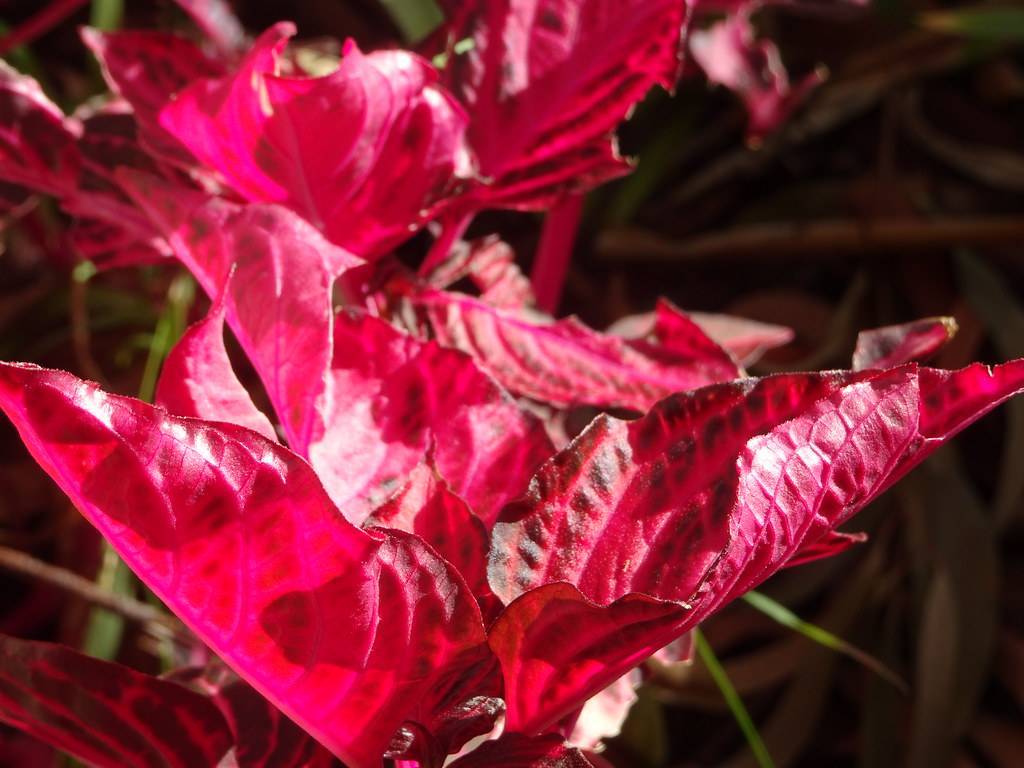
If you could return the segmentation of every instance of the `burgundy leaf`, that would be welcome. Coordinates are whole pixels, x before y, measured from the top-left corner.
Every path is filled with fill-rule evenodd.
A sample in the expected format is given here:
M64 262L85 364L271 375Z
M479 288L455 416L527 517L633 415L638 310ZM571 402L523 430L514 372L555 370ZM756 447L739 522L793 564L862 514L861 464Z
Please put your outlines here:
M109 88L130 104L138 122L146 145L157 155L182 164L194 165L194 159L182 143L159 124L160 111L193 81L223 75L223 67L210 59L192 42L177 35L154 31L128 31L106 32L85 27L81 32L82 38L100 63Z
M485 742L472 752L451 764L449 768L592 768L591 764L579 750L564 746L562 737L555 735L529 737L514 733L509 733L496 740Z
M545 324L528 320L524 314L500 310L459 293L429 292L419 298L441 343L468 352L509 390L555 406L587 404L644 411L667 394L741 376L733 360L680 314L673 315L673 323L688 323L693 333L674 333L675 328L658 327L668 333L669 347L656 348L647 343L628 343L619 338L595 332L573 318ZM704 340L698 344L694 339L699 335Z
M664 298L657 301L653 326L646 336L631 341L630 345L653 359L682 368L699 369L707 383L716 383L739 378L744 374L728 352L708 335L695 320Z
M161 123L205 164L218 171L239 194L251 201L280 203L293 209L323 231L330 240L364 256L376 256L409 237L411 230L424 223L432 207L448 194L453 175L468 173L463 140L465 117L456 102L435 86L436 73L430 63L404 51L383 51L365 55L349 42L337 71L322 77L290 78L276 74L279 57L294 28L282 22L262 35L233 75L199 81L185 89L161 114Z
M234 757L239 768L261 768L268 765L277 768L329 768L333 761L331 754L297 725L289 719L247 683L218 661L214 661L204 670L198 684L207 691L225 718L234 738Z
M60 109L47 98L35 80L14 70L6 62L0 61L0 179L60 197L71 192L77 185L81 162L77 142L81 129L77 122L64 116Z
M466 502L454 494L437 474L431 461L422 463L413 470L405 486L370 515L364 525L386 527L417 534L458 570L475 594L481 595L488 592L486 568L489 533L480 519L473 514Z
M191 17L196 24L224 55L230 56L236 52L245 44L246 38L245 32L239 20L235 17L227 0L174 0Z
M443 78L473 116L468 134L486 184L475 193L482 204L531 209L546 208L567 192L584 190L628 171L630 166L618 156L612 133L652 86L673 87L678 74L685 3L674 0L470 0L452 4L453 16L447 35L451 45L471 37L473 48L462 55L450 50Z
M509 719L539 730L563 717L579 699L595 692L637 663L632 651L668 642L730 600L752 588L842 523L957 431L1024 387L1024 359L991 369L980 365L952 372L906 366L888 371L783 375L714 386L664 399L644 418L629 423L603 416L539 471L525 500L508 505L493 531L488 575L493 590L516 614L524 612L519 602L550 588L551 582L569 582L583 593L573 611L600 611L638 594L692 608L667 634L641 633L634 643L557 660L561 692L528 690L520 682L531 665L543 668L548 659L518 658L507 650L518 642L528 651L546 643L540 627L511 626L501 632L525 630L536 645L508 636L500 639L506 684L520 696L508 696ZM552 612L550 635L569 627ZM583 644L588 636L578 619L571 625ZM494 648L501 618L490 634Z
M149 587L240 675L353 768L379 766L382 753L419 698L445 676L448 667L483 642L483 628L477 604L456 571L413 535L392 531L363 532L349 524L331 502L308 465L286 449L238 426L179 418L135 400L108 395L68 374L25 365L0 364L0 405L15 424L32 454Z
M824 79L823 73L817 70L810 73L794 86L790 85L788 75L775 44L767 40L757 40L750 19L749 6L703 30L694 32L690 39L690 49L694 58L712 83L723 85L736 93L743 101L748 112L748 137L755 143L777 129Z
M957 332L957 322L952 317L936 317L859 332L851 368L855 370L890 367L913 361L923 361L943 347Z
M138 205L148 212L170 243L174 252L212 298L224 294L227 320L264 384L279 417L291 448L304 456L321 428L320 405L324 392L331 351L331 287L336 274L362 261L325 241L321 235L297 215L279 206L259 204L239 205L188 190L174 190L153 177L134 174L119 177ZM227 277L234 270L230 288L225 292Z
M113 663L92 658L65 647L0 635L0 719L89 763L106 768L129 766L162 768L216 765L233 744L232 734L217 708L205 697L177 683L161 680Z
M383 321L352 310L336 316L331 391L335 393L324 415L325 433L310 447L310 458L338 505L358 523L397 489L431 449L436 468L448 485L489 527L506 501L523 493L530 475L554 451L539 420L526 413L464 354L406 336Z
M208 315L188 329L165 360L156 391L156 402L173 414L236 424L253 430L270 440L276 440L276 434L269 420L254 404L249 394L236 377L224 344L225 293L212 307Z

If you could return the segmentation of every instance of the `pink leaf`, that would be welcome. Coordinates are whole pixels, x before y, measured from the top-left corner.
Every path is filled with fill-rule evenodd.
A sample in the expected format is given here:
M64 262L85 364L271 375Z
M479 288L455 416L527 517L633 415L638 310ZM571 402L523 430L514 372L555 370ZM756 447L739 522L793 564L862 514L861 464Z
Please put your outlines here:
M487 530L480 519L474 515L467 504L450 490L433 468L432 461L422 463L412 471L405 486L371 514L364 525L391 528L417 534L458 570L475 594L481 595L489 592L486 575L486 564L489 539Z
M591 764L579 750L566 747L561 737L554 735L541 736L531 738L515 733L509 733L494 741L487 741L472 752L451 764L449 768L592 768Z
M793 330L786 327L728 315L698 312L685 312L686 316L709 338L724 349L742 366L750 366L757 362L766 351L789 343L794 337ZM607 329L608 333L630 339L638 339L654 332L657 315L656 311L623 317ZM663 299L662 304L673 306Z
M873 368L886 368L908 362L925 360L944 346L957 332L957 322L951 316L926 319L859 332L852 362L853 370L863 370Z
M482 204L531 209L546 208L568 191L582 191L628 171L630 166L619 157L612 136L618 125L654 84L671 89L678 75L685 3L671 0L471 0L456 4L447 38L453 43L469 37L474 47L463 55L450 50L444 80L472 114L469 137L487 184L475 192Z
M248 393L238 380L234 372L224 344L225 293L205 318L189 328L172 350L164 363L156 392L156 402L173 414L236 424L252 430L272 441L276 440L276 433L266 416L257 409Z
M493 306L505 309L521 309L535 303L530 282L516 264L515 254L510 246L495 235L470 242L461 241L455 244L446 262L442 263L428 276L428 283L437 288L446 288L461 279L468 277L479 290L483 301Z
M441 343L468 352L510 391L556 406L587 404L644 411L667 394L739 377L740 372L729 356L693 327L694 335L684 339L682 334L670 334L671 351L657 350L646 344L633 344L589 329L574 318L548 323L529 321L523 313L506 312L458 293L428 292L419 299L429 315L433 329ZM693 339L698 334L703 340L699 347ZM676 315L677 322L687 322Z
M12 183L57 196L68 194L76 188L81 164L77 143L81 128L76 121L66 118L57 106L47 98L35 80L14 70L6 62L0 61L0 179Z
M793 567L840 554L856 545L867 541L867 535L862 533L853 534L831 531L820 538L800 548L794 556L786 563L786 567Z
M748 137L756 143L778 128L824 79L823 72L812 71L795 86L791 85L777 48L773 42L765 40L756 41L754 28L751 24L749 6L704 30L694 32L690 38L690 49L694 58L704 71L710 82L726 86L742 99L748 111Z
M1 364L0 405L15 424L32 454L150 588L238 673L353 768L376 767L385 748L418 699L445 675L448 667L483 642L483 627L475 600L455 571L414 536L397 532L366 533L350 525L329 500L309 466L287 450L247 430L235 426L178 418L135 400L108 395L70 375L25 365Z
M325 432L310 449L310 458L336 501L357 523L393 493L432 447L437 470L449 486L489 526L504 503L522 493L531 474L554 451L539 420L524 412L464 354L406 336L381 320L353 311L336 316L332 390L336 395L324 412Z
M147 147L159 156L186 165L194 164L194 159L182 143L159 124L160 111L193 81L222 75L223 67L210 59L192 42L182 37L164 32L138 30L109 32L84 27L81 31L81 37L100 63L109 88L131 105Z
M610 685L586 701L568 739L570 744L585 749L595 749L606 739L618 736L633 704L637 701L636 688L642 683L642 675L638 669L634 669L616 680Z
M91 658L65 647L0 635L0 719L93 765L111 768L130 766L162 768L216 765L234 741L219 710L205 697L173 682L161 680L113 663Z
M756 586L798 553L827 535L961 428L1024 388L1024 359L991 369L979 365L951 373L908 366L881 372L783 375L709 387L665 399L641 420L626 422L602 416L537 474L525 499L507 506L492 533L489 577L492 589L503 601L524 600L559 581L576 586L597 612L637 593L692 608L670 636L640 636L635 643L666 643L733 598ZM591 694L637 663L629 644L580 659L577 673L567 657L557 663L562 693L535 690L518 698L509 696L509 719L538 729L563 717L577 698ZM518 658L507 652L501 655L507 686L523 686L510 680L524 674L518 666L544 662Z
M323 237L301 218L286 209L271 205L239 205L188 190L175 190L152 177L136 174L120 176L124 187L164 232L173 250L211 297L221 296L232 268L235 274L224 298L227 320L263 382L278 415L291 448L304 456L320 427L320 410L331 355L331 286L337 273L362 263L358 258L324 241Z
M239 194L251 201L280 203L293 209L323 231L330 240L364 256L376 256L409 237L412 230L424 223L430 210L448 194L453 175L469 172L462 138L466 118L456 103L434 85L437 75L429 63L405 51L385 51L364 55L350 42L337 71L322 77L293 78L276 75L279 57L294 28L282 22L261 35L236 72L225 78L200 80L186 89L161 113L161 123L205 164L218 171Z

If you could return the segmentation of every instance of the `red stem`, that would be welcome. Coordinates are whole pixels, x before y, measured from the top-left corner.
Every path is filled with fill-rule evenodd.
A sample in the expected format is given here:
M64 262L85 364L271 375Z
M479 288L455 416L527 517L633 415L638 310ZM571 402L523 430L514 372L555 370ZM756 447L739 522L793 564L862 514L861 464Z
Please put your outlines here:
M580 193L574 193L565 198L549 211L545 220L537 253L531 275L531 280L538 308L554 315L560 302L583 208L584 196Z
M425 277L447 258L454 244L465 232L474 217L471 213L458 213L443 217L439 221L441 230L417 272L421 277Z
M0 39L0 57L20 45L29 43L45 34L75 12L80 7L86 4L87 0L55 0Z

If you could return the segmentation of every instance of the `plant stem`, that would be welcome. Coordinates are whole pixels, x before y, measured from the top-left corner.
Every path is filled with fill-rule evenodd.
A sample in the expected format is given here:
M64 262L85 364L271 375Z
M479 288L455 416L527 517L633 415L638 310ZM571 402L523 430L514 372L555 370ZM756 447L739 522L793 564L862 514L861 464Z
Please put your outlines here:
M549 211L546 216L536 257L530 277L539 309L554 314L560 303L583 208L584 194L575 193L568 196Z
M0 40L0 56L4 55L13 49L30 43L48 32L66 19L87 2L87 0L55 0L22 23Z

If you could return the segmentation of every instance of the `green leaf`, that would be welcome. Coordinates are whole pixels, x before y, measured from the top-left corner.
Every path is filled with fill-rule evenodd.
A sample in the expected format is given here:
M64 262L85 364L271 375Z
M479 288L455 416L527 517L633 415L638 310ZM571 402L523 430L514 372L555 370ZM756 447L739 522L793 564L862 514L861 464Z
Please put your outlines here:
M434 0L380 0L381 4L391 17L407 43L413 44L419 42L425 38L444 22L444 15Z
M741 598L755 609L782 625L829 649L853 659L885 680L904 693L908 693L908 686L902 678L874 657L823 628L802 619L786 607L758 591L750 591Z
M977 9L927 13L921 16L919 22L922 27L935 31L959 35L970 39L993 42L1024 42L1024 8L1004 7L993 7Z

